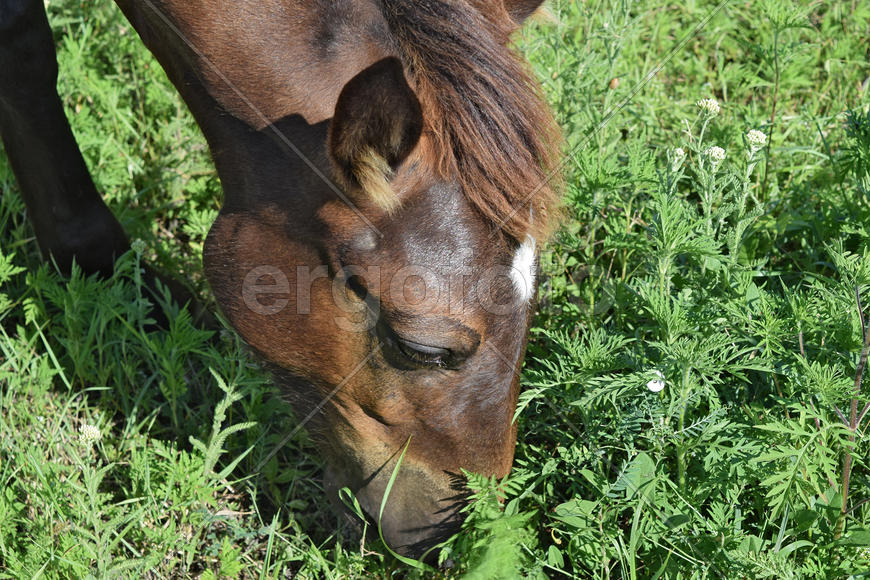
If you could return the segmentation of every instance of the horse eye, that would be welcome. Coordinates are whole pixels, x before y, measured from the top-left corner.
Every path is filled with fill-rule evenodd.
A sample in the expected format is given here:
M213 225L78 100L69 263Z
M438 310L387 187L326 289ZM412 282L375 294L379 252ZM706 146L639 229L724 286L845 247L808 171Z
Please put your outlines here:
M448 349L420 344L397 337L396 342L399 351L407 358L413 362L421 365L442 367L446 366L450 360L452 352Z

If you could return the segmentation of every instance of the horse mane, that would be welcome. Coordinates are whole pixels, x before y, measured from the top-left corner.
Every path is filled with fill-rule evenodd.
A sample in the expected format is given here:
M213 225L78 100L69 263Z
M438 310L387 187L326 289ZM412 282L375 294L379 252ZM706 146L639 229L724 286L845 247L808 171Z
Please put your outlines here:
M414 86L424 112L424 134L430 138L432 150L427 152L439 176L446 179L456 178L466 197L493 226L521 243L529 235L546 240L554 228L559 207L557 164L561 143L560 132L525 63L508 45L509 36L515 26L503 11L492 10L485 15L466 0L381 0L383 14L395 39L400 57Z

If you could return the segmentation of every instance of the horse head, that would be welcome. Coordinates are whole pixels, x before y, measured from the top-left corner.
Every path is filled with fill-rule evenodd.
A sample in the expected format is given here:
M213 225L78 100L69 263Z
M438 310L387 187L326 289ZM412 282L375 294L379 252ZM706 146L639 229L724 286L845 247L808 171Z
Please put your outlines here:
M334 499L341 488L351 488L364 511L380 524L387 543L402 554L418 555L457 529L463 498L463 470L501 477L510 471L516 438L513 417L535 288L537 242L552 224L556 198L548 184L558 139L550 116L526 70L508 46L510 32L539 2L497 2L498 11L482 12L482 2L410 2L390 0L368 15L370 35L349 36L342 46L333 28L325 51L346 52L353 74L334 91L329 119L292 113L233 139L237 146L215 154L228 199L206 242L205 269L220 306L232 325L268 363L326 458L325 488ZM241 161L237 145L246 140L261 148ZM382 515L381 504L401 455L402 461Z

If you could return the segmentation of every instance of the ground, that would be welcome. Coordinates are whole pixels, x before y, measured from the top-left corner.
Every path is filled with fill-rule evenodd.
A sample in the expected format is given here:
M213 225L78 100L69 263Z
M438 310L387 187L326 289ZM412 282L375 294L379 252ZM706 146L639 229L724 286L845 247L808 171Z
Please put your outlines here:
M383 546L345 542L319 487L320 460L303 430L281 446L297 422L234 333L199 331L185 310L169 305L173 322L167 330L149 331L134 273L144 260L188 279L204 303L214 305L199 262L203 239L219 207L220 191L202 138L173 89L116 8L106 1L49 0L47 4L59 51L61 97L96 183L136 243L113 280L63 279L42 263L4 155L0 160L0 577L400 577L431 576L592 578L859 577L870 568L870 479L865 411L870 387L858 388L870 305L870 5L865 2L736 2L640 0L556 1L517 38L518 49L528 56L565 133L565 220L542 255L539 306L523 376L516 465L507 482L468 479L477 496L464 530L440 555L453 565L438 572L394 559Z

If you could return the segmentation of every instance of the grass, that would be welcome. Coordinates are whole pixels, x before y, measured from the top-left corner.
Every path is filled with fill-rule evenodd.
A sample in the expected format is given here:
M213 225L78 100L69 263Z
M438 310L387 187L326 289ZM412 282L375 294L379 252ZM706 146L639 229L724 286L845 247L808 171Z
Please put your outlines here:
M449 577L702 578L710 577L859 578L870 568L870 478L865 409L870 386L860 384L870 305L870 117L868 113L870 6L860 2L736 2L637 0L553 1L553 18L532 22L518 41L540 78L566 136L566 223L541 258L540 304L523 376L516 466L506 482L468 475L474 498L463 533L441 552L454 566L438 574ZM166 303L174 321L168 330L146 332L148 309L134 278L143 259L189 279L206 303L213 303L199 264L203 239L219 206L220 192L203 140L172 88L116 8L106 2L52 0L48 6L59 50L61 96L94 179L132 238L144 242L123 258L115 280L61 279L39 257L10 169L0 161L0 577L408 577L432 575L395 560L383 546L354 547L326 507L319 483L320 460L304 431L271 454L297 421L235 335L197 330L186 312ZM749 130L763 131L768 144L750 155ZM715 97L722 110L706 116L695 102ZM713 145L725 150L721 164L707 152Z

